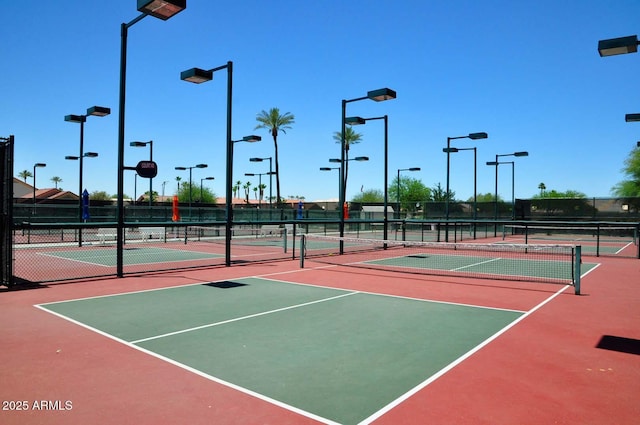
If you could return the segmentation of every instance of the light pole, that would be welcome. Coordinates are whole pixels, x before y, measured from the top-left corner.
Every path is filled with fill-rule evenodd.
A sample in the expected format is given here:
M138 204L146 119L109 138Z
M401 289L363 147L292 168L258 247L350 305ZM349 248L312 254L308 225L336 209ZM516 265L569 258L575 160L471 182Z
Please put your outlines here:
M497 236L497 231L498 209L498 173L499 157L511 156L518 157L524 157L530 155L525 151L521 151L508 154L497 154L494 162L487 162L487 165L491 166L495 166L495 200L494 219L496 222L494 225L494 236ZM515 205L511 206L515 209Z
M340 167L320 167L320 171L325 171L340 170ZM340 182L339 180L338 190L340 190ZM340 176L338 172L338 174L338 179Z
M223 69L227 69L227 121L226 125L227 129L226 134L226 182L225 186L226 198L225 254L225 265L230 267L231 261L231 236L233 217L232 201L233 189L233 145L237 142L256 142L261 140L260 136L251 135L237 141L232 141L232 106L233 62L228 60L227 64L209 70L205 70L198 68L194 68L181 72L181 80L199 84L212 80L215 72Z
M153 161L153 141L151 140L147 142L136 141L130 142L130 146L133 147L145 147L149 144L150 152L150 161ZM152 207L153 197L152 186L152 182L153 178L149 178L149 207ZM151 215L151 211L150 209L150 213Z
M195 168L206 168L209 166L206 164L197 164L197 165L189 167L175 167L175 170L189 170L189 219L191 222L192 218L191 212L192 204L192 170Z
M269 199L270 217L271 217L272 195L272 176L275 174L272 169L272 157L266 157L262 158L252 157L254 158L250 158L250 162L261 162L264 160L268 159L269 161L269 173L270 177L269 186Z
M451 148L450 144L451 140L467 138L473 140L486 139L488 136L486 132L479 132L477 133L471 133L465 136L447 137L447 147L442 151L447 154L446 181L445 204L445 218L446 222L445 229L445 242L448 242L448 229L450 194L450 158Z
M82 222L82 204L83 182L83 158L92 156L84 154L84 124L88 116L94 116L103 117L109 115L111 111L108 107L94 106L87 109L86 115L66 115L64 118L65 121L80 124L80 140L79 155L76 160L79 160L79 186L78 195L79 201L78 218L78 222ZM79 242L79 246L82 246L82 229L78 228Z
M259 182L258 189L260 192L262 183L261 182L261 177L264 175L271 175L276 173L271 172L267 172L265 173L246 173L243 175L248 176L258 176L259 178ZM259 208L261 205L261 197L259 197Z
M339 232L342 238L344 235L344 227L345 223L344 208L346 193L346 178L345 167L346 145L345 135L346 127L346 107L347 103L368 99L378 102L394 99L396 98L396 92L388 88L383 88L367 92L367 96L347 100L343 99L341 103L342 108L341 117L341 138L340 179L339 202L340 217ZM343 241L340 241L340 254L344 254L344 246Z
M506 161L502 162L487 162L487 165L492 166L496 166L506 164L511 164L512 168L512 219L515 220L515 189L514 191L515 185L515 161Z
M208 176L210 177L201 178L200 181L200 201L202 204L203 200L203 181L206 180L213 180L216 178L214 177Z
M46 167L46 163L35 163L33 167L33 215L35 215L36 209L36 169L39 168Z
M83 200L82 202L83 174L83 158L93 158L98 157L98 153L94 152L89 152L83 153L81 148L81 156L65 156L65 160L79 160L79 201L78 222L82 222ZM78 246L82 247L82 228L78 228L78 236L79 244Z
M474 154L474 185L473 216L473 220L476 221L477 219L477 147L467 148L459 148L451 147L445 149L450 153L455 153L460 151L473 150ZM474 240L476 237L476 226L474 222Z
M384 116L367 118L357 117L349 117L345 118L345 123L348 125L362 125L371 120L384 120L384 195L383 229L383 240L387 240L388 232L388 155L388 116L384 114Z
M117 235L116 239L117 247L117 257L116 259L117 277L123 277L124 220L124 175L125 115L126 91L126 70L127 48L128 29L136 23L148 15L164 20L168 19L180 12L186 8L186 0L138 0L138 11L142 13L130 22L121 24L121 43L119 87L119 112L118 135L118 177L117 210Z
M419 167L413 167L409 168L397 169L397 192L398 214L398 219L400 219L401 202L400 193L400 172L403 171L408 171L412 172L416 171L420 171L422 169Z

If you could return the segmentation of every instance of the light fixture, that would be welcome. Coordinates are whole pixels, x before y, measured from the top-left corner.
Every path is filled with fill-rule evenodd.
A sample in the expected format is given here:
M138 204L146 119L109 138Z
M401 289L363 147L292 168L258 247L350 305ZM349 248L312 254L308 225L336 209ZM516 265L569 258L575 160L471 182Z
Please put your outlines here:
M109 115L111 112L110 108L98 106L94 106L87 109L87 115L104 117L105 116Z
M243 143L244 142L252 143L261 141L261 136L255 135L250 135L248 136L244 136L242 139Z
M362 125L366 123L366 121L365 119L361 117L356 116L354 117L349 117L345 118L345 124L350 125Z
M384 88L375 90L367 92L367 96L368 98L377 102L388 100L396 98L396 92L388 88Z
M181 72L180 76L181 80L190 82L198 84L213 80L213 70L205 70L198 68L192 68Z
M637 52L638 40L637 35L630 36L598 41L598 51L601 57L603 57Z
M626 114L625 117L625 121L628 122L639 122L640 120L640 113L635 113L631 114Z
M164 20L168 19L180 12L186 8L186 0L138 0L137 5L137 10L145 14Z
M488 138L488 134L485 132L479 132L477 133L470 133L468 136L468 138L473 140L484 139Z
M73 115L66 115L64 118L64 120L68 122L81 123L86 122L86 116L82 115L75 115L71 114Z

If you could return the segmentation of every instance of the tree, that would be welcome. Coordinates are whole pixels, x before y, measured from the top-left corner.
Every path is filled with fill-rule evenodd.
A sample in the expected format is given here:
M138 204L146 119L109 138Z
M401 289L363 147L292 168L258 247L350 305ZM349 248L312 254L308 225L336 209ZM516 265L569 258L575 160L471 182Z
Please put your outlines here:
M400 203L400 210L403 210L411 212L415 211L421 203L432 200L432 190L424 185L420 180L406 176L401 176L399 182L397 177L395 177L389 186L388 191L390 198L395 199L396 203Z
M111 199L112 198L107 192L103 191L93 191L95 192L91 192L89 196L91 200L107 201ZM116 197L118 196L113 196Z
M494 202L496 198L494 193L489 192L485 194L477 194L476 198L478 203L485 202ZM498 194L498 201L502 203L502 200ZM473 198L469 198L468 202L469 201L473 201Z
M259 201L261 202L264 198L264 190L266 189L267 185L263 183L258 185L259 193Z
M593 215L596 210L587 200L586 194L575 190L559 191L553 189L545 191L543 194L537 194L532 197L532 209L540 212L544 211L548 214L552 214L572 217L579 216L586 216Z
M277 138L280 131L286 135L286 130L291 128L291 125L295 123L295 116L289 112L287 112L281 115L279 108L274 107L267 111L263 110L255 117L259 124L254 129L268 129L273 137L274 145L275 170L276 178L276 193L277 199L276 201L279 206L281 205L280 186L280 181L278 147Z
M345 152L344 175L344 180L342 189L346 196L346 190L348 173L349 155L350 145L359 143L362 139L362 135L354 131L352 127L346 127L345 132ZM342 144L342 132L334 132L333 139L338 143Z
M372 190L367 190L358 194L352 198L351 202L362 203L380 203L384 202L384 195L382 191L378 189L370 189Z
M148 190L144 192L142 196L142 200L148 202L149 200L149 192ZM154 190L152 193L152 202L154 202L154 200L157 200L159 195L158 192Z
M245 202L248 203L249 203L249 198L251 183L252 182L248 181L242 186L245 192Z
M546 188L546 185L542 182L538 185L538 189L540 190L540 195L541 197L544 196L544 192Z
M441 187L441 183L437 183L437 186L431 188L432 197L434 202L447 202L447 197L451 203L455 197L455 192L449 190L449 193L447 194L445 189Z
M58 189L58 183L61 183L63 181L62 178L58 177L59 176L55 176L50 179L55 184L55 188Z
M24 170L20 172L19 171L18 176L23 179L26 184L27 178L33 177L33 175L30 171L26 170Z
M182 179L180 176L178 176L175 178L177 182L177 191L176 193L180 192L180 183Z
M233 196L234 198L238 198L239 196L240 189L242 185L242 183L239 179L232 188L233 192Z
M624 161L624 166L621 171L624 173L627 179L616 184L611 190L612 194L618 197L625 198L629 198L640 197L640 147L635 147Z

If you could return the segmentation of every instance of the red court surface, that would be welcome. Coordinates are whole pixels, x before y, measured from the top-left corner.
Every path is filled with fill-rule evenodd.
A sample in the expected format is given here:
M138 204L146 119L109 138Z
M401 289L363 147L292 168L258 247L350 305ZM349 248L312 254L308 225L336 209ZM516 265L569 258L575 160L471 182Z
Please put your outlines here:
M573 295L573 288L556 285L429 276L329 267L314 268L311 260L302 271L297 260L242 266L222 267L143 276L53 284L36 289L0 290L0 337L2 352L0 379L0 424L86 424L90 423L151 424L313 424L317 421L197 375L34 307L37 304L141 290L253 276L371 292L528 311L523 319L422 387L415 389L369 423L383 424L639 424L640 413L640 260L586 257L584 261L603 263L582 279L582 295Z

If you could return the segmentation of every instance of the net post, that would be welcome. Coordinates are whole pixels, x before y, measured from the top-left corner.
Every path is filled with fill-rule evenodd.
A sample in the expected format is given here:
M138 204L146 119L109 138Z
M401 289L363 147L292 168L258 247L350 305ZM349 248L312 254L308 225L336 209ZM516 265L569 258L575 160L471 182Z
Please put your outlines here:
M300 245L300 268L304 268L304 260L306 253L306 236L304 233L302 236L301 234Z
M574 263L574 286L575 294L580 296L581 270L581 245L575 246Z
M283 229L283 241L284 253L287 253L287 247L288 231L286 225L285 226Z

